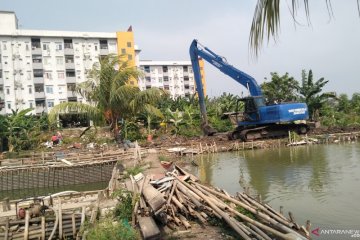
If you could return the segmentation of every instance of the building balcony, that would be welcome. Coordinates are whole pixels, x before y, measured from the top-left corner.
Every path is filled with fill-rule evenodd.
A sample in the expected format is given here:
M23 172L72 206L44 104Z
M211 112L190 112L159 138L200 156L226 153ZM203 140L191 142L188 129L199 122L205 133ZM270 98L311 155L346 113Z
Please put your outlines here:
M76 83L76 77L66 77L66 83Z
M76 98L77 96L76 97L76 92L74 91L69 91L68 89L67 93L67 97L70 98Z
M74 49L72 48L64 48L64 55L74 55Z
M41 114L41 113L46 111L46 108L43 106L36 106L35 110L36 112L36 114Z
M44 84L44 78L42 77L34 77L34 84Z
M33 62L32 65L33 69L43 69L43 63L41 62Z
M45 92L35 92L35 99L45 99Z
M37 48L38 47L32 47L32 54L35 55L42 55L42 51L41 47Z
M109 53L109 52L108 48L104 48L106 47L102 48L100 46L100 55L108 55Z
M74 62L65 62L65 69L75 69L75 65Z

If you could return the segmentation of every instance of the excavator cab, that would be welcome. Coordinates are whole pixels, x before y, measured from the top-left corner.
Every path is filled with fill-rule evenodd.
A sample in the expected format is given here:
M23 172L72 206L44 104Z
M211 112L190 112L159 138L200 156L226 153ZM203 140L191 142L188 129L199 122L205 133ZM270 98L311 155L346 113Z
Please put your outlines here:
M245 97L238 100L244 102L244 111L243 115L244 121L255 122L260 120L259 106L260 107L265 106L264 99L262 96L258 96L252 97Z

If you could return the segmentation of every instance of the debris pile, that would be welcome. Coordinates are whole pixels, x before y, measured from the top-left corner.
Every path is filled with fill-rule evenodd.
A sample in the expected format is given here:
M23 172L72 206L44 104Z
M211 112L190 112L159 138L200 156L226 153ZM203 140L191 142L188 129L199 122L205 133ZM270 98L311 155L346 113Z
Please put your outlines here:
M309 238L310 221L306 227L300 226L294 221L293 215L289 212L290 218L286 218L282 213L276 211L267 204L257 200L245 193L239 193L235 196L230 196L225 190L215 189L211 188L199 183L197 178L174 164L173 170L168 172L163 177L155 176L145 176L141 173L134 176L130 176L130 180L126 184L127 188L135 193L134 196L139 196L134 208L133 217L133 225L138 224L144 239L152 239L160 236L159 226L166 226L173 230L189 229L191 226L190 221L195 221L204 226L208 225L210 219L216 218L220 221L224 221L230 227L243 239L305 239Z

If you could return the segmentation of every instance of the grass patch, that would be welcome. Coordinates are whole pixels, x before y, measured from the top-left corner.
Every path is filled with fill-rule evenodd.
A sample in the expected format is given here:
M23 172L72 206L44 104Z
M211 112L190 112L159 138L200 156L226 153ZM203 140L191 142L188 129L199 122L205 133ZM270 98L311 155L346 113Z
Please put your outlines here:
M87 239L90 240L106 240L110 239L115 240L129 240L140 239L140 237L136 230L131 227L127 221L123 221L115 222L110 218L108 218L101 221L93 227L92 227L87 235Z
M163 155L159 155L158 157L159 161L167 161L170 159L168 157Z
M128 168L124 171L126 171L125 177L127 178L131 175L133 175L133 176L138 174L139 173L143 171L141 167L142 166L137 165L136 166Z
M238 212L252 219L256 220L256 218L254 214L249 211L245 209L240 206L237 206L236 209ZM237 216L236 217L237 220L241 221L241 218Z

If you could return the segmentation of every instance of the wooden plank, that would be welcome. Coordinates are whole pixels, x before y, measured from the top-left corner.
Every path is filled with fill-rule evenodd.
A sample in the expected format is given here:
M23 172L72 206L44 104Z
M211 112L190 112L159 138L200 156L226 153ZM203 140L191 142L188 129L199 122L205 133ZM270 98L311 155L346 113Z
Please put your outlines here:
M160 231L153 218L151 217L139 217L138 220L141 234L142 234L144 240L159 239L160 237Z

